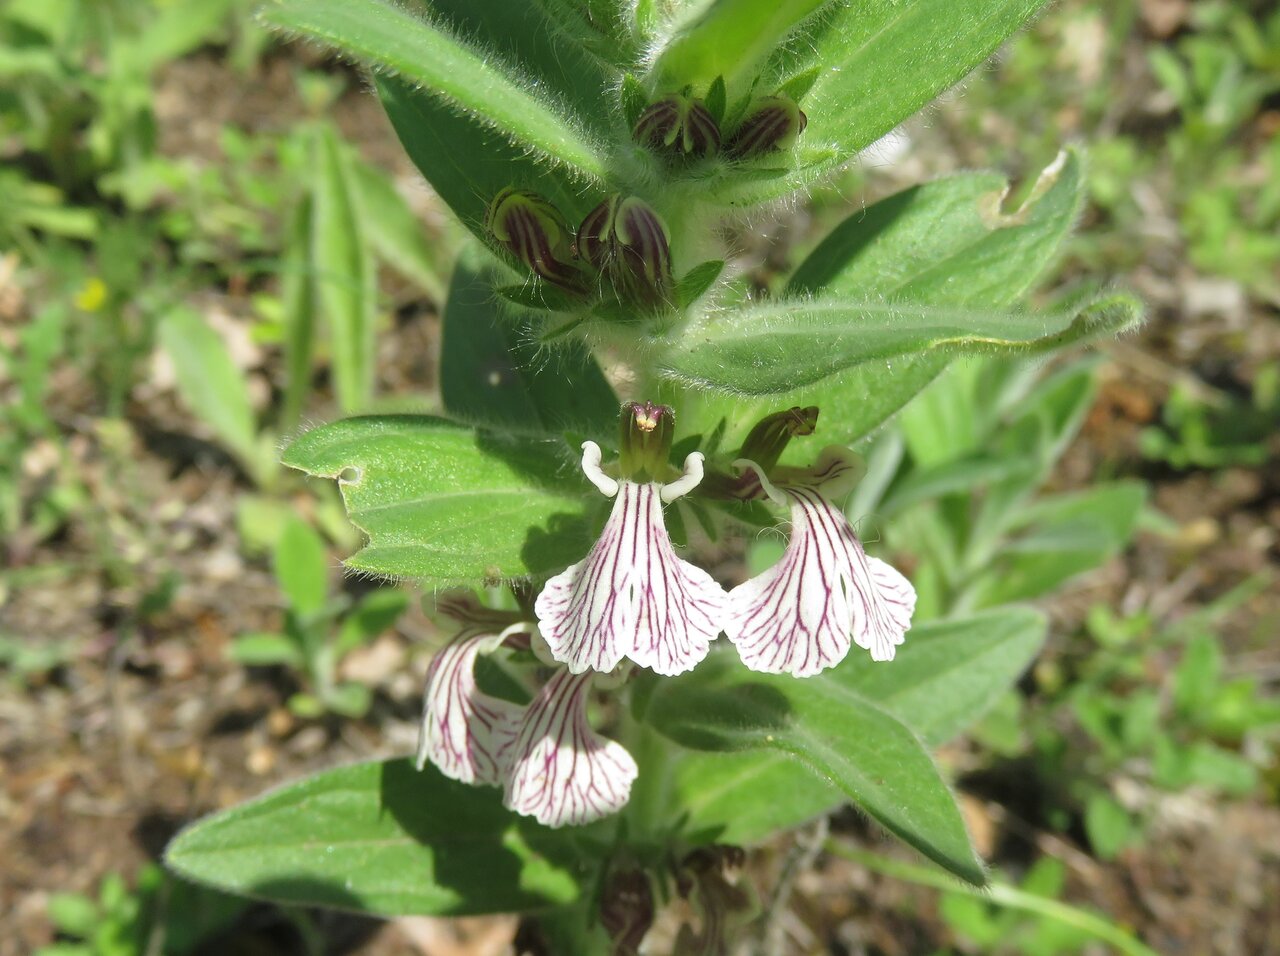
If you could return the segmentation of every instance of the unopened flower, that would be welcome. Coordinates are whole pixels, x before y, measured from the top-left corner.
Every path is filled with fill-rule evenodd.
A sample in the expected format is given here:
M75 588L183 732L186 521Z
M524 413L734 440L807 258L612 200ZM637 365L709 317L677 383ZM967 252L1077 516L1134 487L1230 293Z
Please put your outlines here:
M636 141L669 156L703 157L712 154L719 148L721 140L718 124L703 102L680 94L671 94L658 100L644 110L632 131Z
M610 281L619 297L625 301L651 306L670 300L673 285L669 239L664 222L650 206L636 197L615 196L604 201L587 214L578 230L578 249L584 259Z
M510 616L495 611L487 622L469 621L457 637L437 654L429 669L417 758L419 770L429 761L446 776L464 783L501 786L506 807L551 827L586 824L618 811L627 801L638 768L623 746L598 736L588 725L586 709L592 682L604 678L593 674L575 675L559 667L526 707L480 691L474 670L477 657L533 630L532 625L518 622L497 630L497 619Z
M791 148L807 125L807 117L794 101L781 93L761 100L740 124L732 137L726 145L726 152L735 158L743 159Z
M585 290L584 276L574 260L572 229L554 204L534 192L508 187L500 192L489 205L486 220L487 229L499 243L536 275L560 287L575 291Z
M678 558L664 524L662 507L694 489L703 477L703 456L695 451L686 458L682 476L666 484L659 480L669 468L665 460L670 447L670 408L637 404L624 407L623 423L624 473L620 481L606 475L601 468L601 449L593 441L583 443L582 469L589 480L615 503L601 535L585 559L550 579L534 605L541 633L554 657L576 674L587 670L610 671L625 658L665 676L683 673L702 660L722 628L726 593L706 572ZM657 439L647 441L640 436L656 433Z
M867 555L842 510L834 501L850 489L855 472L849 451L835 446L824 449L812 470L777 468L773 482L756 463L744 459L737 464L752 472L767 497L790 508L791 536L783 557L772 568L730 591L724 631L749 669L807 677L837 664L847 655L852 643L869 651L874 661L891 661L910 624L917 596L911 584L889 564Z

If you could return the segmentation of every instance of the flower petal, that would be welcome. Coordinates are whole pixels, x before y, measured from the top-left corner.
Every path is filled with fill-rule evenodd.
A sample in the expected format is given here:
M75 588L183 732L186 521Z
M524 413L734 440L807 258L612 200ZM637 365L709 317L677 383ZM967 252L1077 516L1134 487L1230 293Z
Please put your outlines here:
M814 487L783 487L776 492L790 502L792 535L782 559L770 569L729 592L725 632L748 668L767 673L788 673L798 677L811 676L842 661L853 642L872 651L873 660L892 660L895 646L902 643L915 606L915 591L904 577L884 562L867 556L843 512Z
M506 760L522 711L521 706L484 694L478 689L474 674L474 663L479 654L492 652L504 641L507 632L498 634L464 631L437 654L429 667L416 762L420 771L428 760L448 777L465 783L500 785L505 775Z
M566 664L572 672L612 670L625 657L660 674L673 675L689 670L704 658L723 625L725 592L706 572L677 557L662 519L662 484L621 481L610 518L587 558L550 579L534 605L540 629L555 659Z
M575 675L560 669L543 687L528 708L513 745L511 770L504 789L505 806L551 827L586 824L618 811L625 805L638 770L635 761L622 745L599 736L588 725L586 714L587 694L592 682L592 675Z

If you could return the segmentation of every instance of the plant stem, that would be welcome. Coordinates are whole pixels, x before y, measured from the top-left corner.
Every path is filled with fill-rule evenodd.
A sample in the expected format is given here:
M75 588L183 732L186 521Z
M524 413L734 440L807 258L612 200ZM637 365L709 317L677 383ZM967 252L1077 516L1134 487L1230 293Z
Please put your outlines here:
M959 882L931 868L895 860L853 847L833 837L826 841L824 848L834 855L862 865L876 872L946 892L957 893L1012 909L1045 917L1082 930L1111 945L1127 956L1159 956L1156 952L1143 944L1124 929L1090 912L1063 902L1029 893L1007 883L993 880L985 889L978 889Z

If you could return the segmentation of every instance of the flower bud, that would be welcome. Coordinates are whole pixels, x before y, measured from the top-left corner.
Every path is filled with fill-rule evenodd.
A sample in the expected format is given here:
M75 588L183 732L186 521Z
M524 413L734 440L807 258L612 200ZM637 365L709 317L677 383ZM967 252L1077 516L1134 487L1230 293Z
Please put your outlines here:
M604 883L600 905L600 921L613 942L615 956L632 956L639 951L639 947L654 920L655 904L652 885L648 876L640 869L614 871Z
M640 403L632 402L622 405L620 420L620 472L624 478L640 481L662 480L668 468L669 455L674 433L674 415L671 407L648 402Z
M795 407L765 416L750 431L741 448L740 457L753 461L766 471L773 469L792 437L811 435L815 430L819 412L816 406L803 407Z
M574 262L573 237L570 226L558 209L538 194L509 186L500 192L489 205L485 225L497 241L536 275L563 288L579 291L585 290L585 282L580 270Z
M664 154L679 157L705 157L719 150L721 139L718 124L703 102L677 94L671 94L650 105L641 115L634 128L633 135L636 141Z
M672 282L669 240L665 225L654 210L639 198L615 196L607 200L588 213L578 230L578 248L584 260L609 278L621 300L652 306L671 300Z
M785 95L779 94L760 100L742 122L726 146L726 151L736 159L751 158L775 151L791 148L807 124L807 117L794 101Z

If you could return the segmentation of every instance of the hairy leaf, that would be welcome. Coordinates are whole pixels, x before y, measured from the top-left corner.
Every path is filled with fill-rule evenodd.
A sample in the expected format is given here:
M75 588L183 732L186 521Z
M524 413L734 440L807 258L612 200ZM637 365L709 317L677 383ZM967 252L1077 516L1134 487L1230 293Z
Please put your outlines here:
M823 675L802 681L786 676L756 674L744 669L729 650L711 657L690 674L661 681L654 690L647 707L648 718L661 733L692 749L716 751L772 750L793 759L831 782L879 823L936 862L970 882L981 885L985 880L981 863L975 855L953 797L920 741L905 725L866 697Z
M574 341L552 350L538 348L533 327L525 320L499 314L493 278L496 270L473 256L465 256L455 270L445 311L441 364L441 392L446 410L456 419L515 430L556 433L570 429L592 435L612 437L617 427L619 401L586 347Z
M1008 306L1024 295L1045 269L1075 221L1083 193L1082 158L1070 149L1042 173L1025 201L1015 210L1002 209L1009 184L994 174L965 174L907 189L847 218L798 267L785 294L985 309ZM684 422L696 430L710 430L720 418L745 428L758 416L792 405L818 405L823 412L818 431L825 442L851 443L871 431L922 390L952 360L949 352L937 351L853 367L812 386L758 399L703 393L692 398ZM796 441L788 451L789 456L804 456L806 444ZM742 435L727 435L728 443Z
M551 830L511 814L501 806L499 790L451 782L431 767L417 773L407 759L363 763L324 772L216 814L187 827L167 846L166 865L186 878L227 891L285 904L324 906L386 916L425 914L450 916L534 909L571 903L579 894L585 867L575 844L584 841L585 830Z
M744 202L771 199L824 179L958 81L989 56L1043 5L1042 0L862 0L855 3L830 3L774 55L771 66L772 86L781 86L795 76L810 74L814 79L799 103L811 120L796 149L794 171L782 178L728 181L727 191Z
M946 743L972 724L1025 669L1044 641L1044 617L1024 608L1007 608L962 619L928 622L912 628L892 664L879 665L860 659L848 660L815 680L830 681L870 701L920 734L931 746ZM682 752L669 788L673 814L689 813L688 831L726 842L750 844L830 810L842 803L841 791L826 777L816 776L792 760L772 752L753 751L736 753Z
M688 350L675 355L663 372L668 376L687 385L752 395L781 393L812 384L859 364L921 353L957 354L966 352L1017 356L1043 354L1086 339L1128 330L1140 322L1141 306L1136 298L1122 293L1102 297L1077 313L1034 315L965 310L911 304L855 303L829 299L773 304L740 311L733 318L692 336L696 341Z
M513 144L563 166L586 179L601 179L606 171L599 146L586 136L559 106L503 70L499 64L452 33L386 0L277 0L263 9L260 16L268 25L320 41L368 65L381 74L398 76L404 83L421 88L455 108L472 115L506 136Z
M585 484L558 442L540 441L468 428L427 416L372 416L341 421L309 431L286 449L282 462L312 475L337 478L351 521L368 535L368 545L347 561L348 567L380 575L417 578L435 587L465 585L555 571L583 557L591 543L582 514Z

